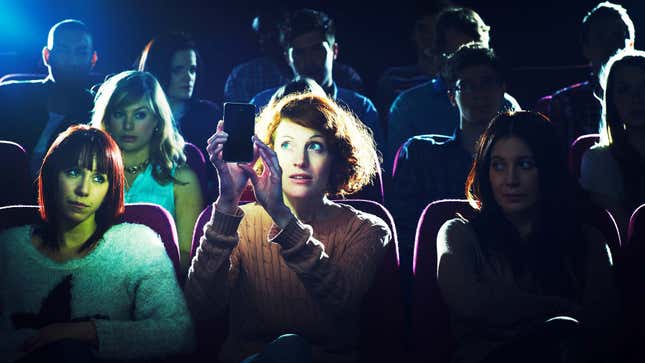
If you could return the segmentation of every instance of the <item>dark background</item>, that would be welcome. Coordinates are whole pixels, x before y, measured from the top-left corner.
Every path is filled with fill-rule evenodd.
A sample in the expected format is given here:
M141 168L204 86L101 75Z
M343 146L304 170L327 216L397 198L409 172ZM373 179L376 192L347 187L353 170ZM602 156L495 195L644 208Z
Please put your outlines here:
M56 22L65 18L75 18L85 21L94 33L96 45L100 58L95 71L106 74L113 73L129 68L146 42L157 33L167 30L183 30L192 34L198 43L205 68L199 76L198 89L202 98L221 101L225 78L234 66L257 55L256 43L250 24L256 10L276 5L292 9L310 7L326 11L337 22L337 39L340 45L339 60L356 68L366 82L368 96L373 96L377 78L387 66L410 64L415 61L414 47L410 39L411 29L419 3L407 0L391 1L377 4L370 1L215 1L179 0L162 1L54 0L0 0L0 75L15 72L46 72L39 57L49 29ZM493 0L489 1L463 1L457 3L475 9L492 28L491 45L512 68L509 90L525 108L531 108L538 97L586 77L586 69L578 67L584 64L579 42L579 26L583 17L598 1L522 1ZM639 0L615 1L626 7L636 26L636 48L640 44L638 36L645 20L645 1Z

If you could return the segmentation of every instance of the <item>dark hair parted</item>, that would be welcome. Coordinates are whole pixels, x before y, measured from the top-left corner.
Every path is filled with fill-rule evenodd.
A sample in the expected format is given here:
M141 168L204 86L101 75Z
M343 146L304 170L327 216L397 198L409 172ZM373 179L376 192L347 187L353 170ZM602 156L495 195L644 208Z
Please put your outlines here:
M193 50L197 57L197 63L198 69L201 65L199 54L197 50L196 43L186 33L176 32L172 32L154 38L147 43L138 59L137 70L149 72L155 76L164 89L169 85L171 71L172 73L171 64L172 58L176 52L188 50Z
M97 230L94 235L98 238L91 238L83 244L79 250L83 250L88 247L116 222L124 211L124 179L122 157L117 143L105 132L99 129L85 125L76 125L70 127L59 135L52 144L45 157L38 178L38 200L41 218L45 222L44 235L48 237L43 239L44 243L53 249L58 249L60 242L58 238L59 218L60 213L57 209L57 202L59 186L59 172L75 167L79 167L92 170L95 166L97 171L106 174L109 185L108 191L102 204L96 212L96 218Z
M323 34L330 46L335 43L335 25L332 19L324 12L311 9L301 9L296 11L289 17L287 25L284 29L285 33L285 46L290 47L294 38L312 32L320 31Z
M626 40L634 41L635 37L635 27L625 8L620 5L606 1L598 4L590 11L585 16L582 21L580 37L582 44L586 44L589 40L589 32L593 23L598 21L614 19L620 20L624 25L624 32Z
M308 128L321 132L329 148L332 159L332 165L328 190L329 194L345 195L359 191L362 187L370 183L377 172L378 160L375 144L371 131L358 119L351 112L344 109L326 96L313 93L290 94L263 109L258 119L258 132L263 141L273 149L275 145L275 132L278 126L282 121L287 120Z
M435 54L445 54L447 45L446 34L449 29L455 29L462 33L466 34L472 37L475 42L482 43L488 46L490 40L489 35L490 27L484 23L483 19L473 9L458 7L452 7L442 11L437 15L437 19L435 25L435 35L433 45L433 50Z
M480 211L472 222L486 256L501 256L511 265L514 272L531 271L537 274L539 284L545 292L567 297L577 296L583 283L585 253L587 249L582 232L582 210L589 207L588 200L576 183L569 175L564 155L562 155L557 131L548 119L540 113L527 111L501 113L493 119L479 140L476 156L466 182L466 195L471 205ZM539 194L537 204L537 220L528 242L522 242L518 232L506 217L494 197L490 180L490 170L492 150L498 141L510 137L517 137L527 144L532 153L538 173ZM566 280L565 276L574 276Z
M483 65L491 67L497 75L501 83L505 82L506 78L506 68L502 61L498 58L493 49L489 48L484 44L480 43L469 43L462 46L454 53L447 58L442 68L441 76L447 85L449 89L454 90L456 83L464 69L475 66Z

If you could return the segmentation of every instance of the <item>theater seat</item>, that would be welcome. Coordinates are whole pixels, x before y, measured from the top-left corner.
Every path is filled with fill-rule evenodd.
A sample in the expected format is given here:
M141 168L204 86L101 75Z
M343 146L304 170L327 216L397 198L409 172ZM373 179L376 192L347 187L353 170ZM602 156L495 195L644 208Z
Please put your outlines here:
M404 312L401 288L400 282L398 240L396 236L396 228L393 218L387 209L380 204L369 200L347 199L336 202L352 206L358 210L378 216L386 222L393 234L393 239L388 246L382 265L364 299L361 314L361 336L360 340L361 354L361 361L398 361L403 354L404 320ZM194 256L202 235L204 226L210 219L212 212L212 204L202 211L195 225L193 236L191 252L191 260ZM218 329L219 333L211 330L209 334L219 337L222 341L210 340L214 344L221 344L227 333ZM226 326L227 322L217 321L221 325Z
M183 278L180 274L179 250L177 234L174 222L172 216L163 208L155 204L141 203L135 203L125 205L125 212L118 223L125 222L142 224L147 226L158 233L176 272L179 282ZM36 205L18 205L0 208L0 230L20 225L40 223L39 207Z
M429 362L449 362L451 353L454 348L454 344L451 333L448 309L441 296L437 281L437 264L436 241L439 229L447 221L456 217L458 213L467 218L475 216L475 211L466 200L452 200L448 199L433 202L427 205L423 211L418 222L413 255L412 310L412 340L415 357Z
M27 154L24 148L16 143L8 141L0 141L0 174L3 178L0 178L0 206L14 205L35 202L35 200L30 200L33 192L33 184L29 179L29 163Z
M184 148L184 152L187 158L186 162L189 168L196 174L200 184L204 200L206 200L207 196L208 181L207 174L207 169L206 160L203 154L199 148L193 144L186 142Z
M571 145L569 151L568 159L569 165L569 170L571 174L575 179L575 180L579 180L581 171L581 166L582 158L585 152L591 148L594 144L598 142L600 138L600 134L589 134L587 135L583 135L574 140Z

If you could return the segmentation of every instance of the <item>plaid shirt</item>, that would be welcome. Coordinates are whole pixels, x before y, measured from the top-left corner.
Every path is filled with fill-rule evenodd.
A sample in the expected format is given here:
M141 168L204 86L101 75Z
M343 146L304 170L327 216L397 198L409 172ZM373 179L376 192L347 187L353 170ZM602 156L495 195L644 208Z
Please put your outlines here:
M564 146L567 150L573 141L580 136L599 132L602 105L597 95L599 86L594 82L588 81L572 85L540 99L537 103L535 109L549 117L553 123L558 129L562 138L566 143Z
M264 90L284 85L293 78L293 73L286 63L276 61L269 57L260 57L239 65L234 68L226 80L224 91L224 100L228 102L249 102L255 95ZM335 62L333 68L333 79L341 87L361 92L364 87L363 82L359 74L350 66Z

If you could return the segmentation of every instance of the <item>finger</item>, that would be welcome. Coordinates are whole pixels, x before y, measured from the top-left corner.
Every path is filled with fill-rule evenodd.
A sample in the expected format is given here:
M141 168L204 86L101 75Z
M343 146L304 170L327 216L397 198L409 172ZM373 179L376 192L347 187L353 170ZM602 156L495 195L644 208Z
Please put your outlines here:
M254 186L257 184L258 178L258 177L255 171L252 167L247 164L241 163L236 164L238 165L249 178Z
M262 157L264 164L268 167L271 174L276 175L281 175L281 170L277 156L272 150L260 149L260 153Z
M209 137L207 141L208 144L215 142L218 139L224 137L228 138L229 134L223 131L219 131Z
M216 128L216 131L219 132L224 130L224 122L223 120L219 120Z

